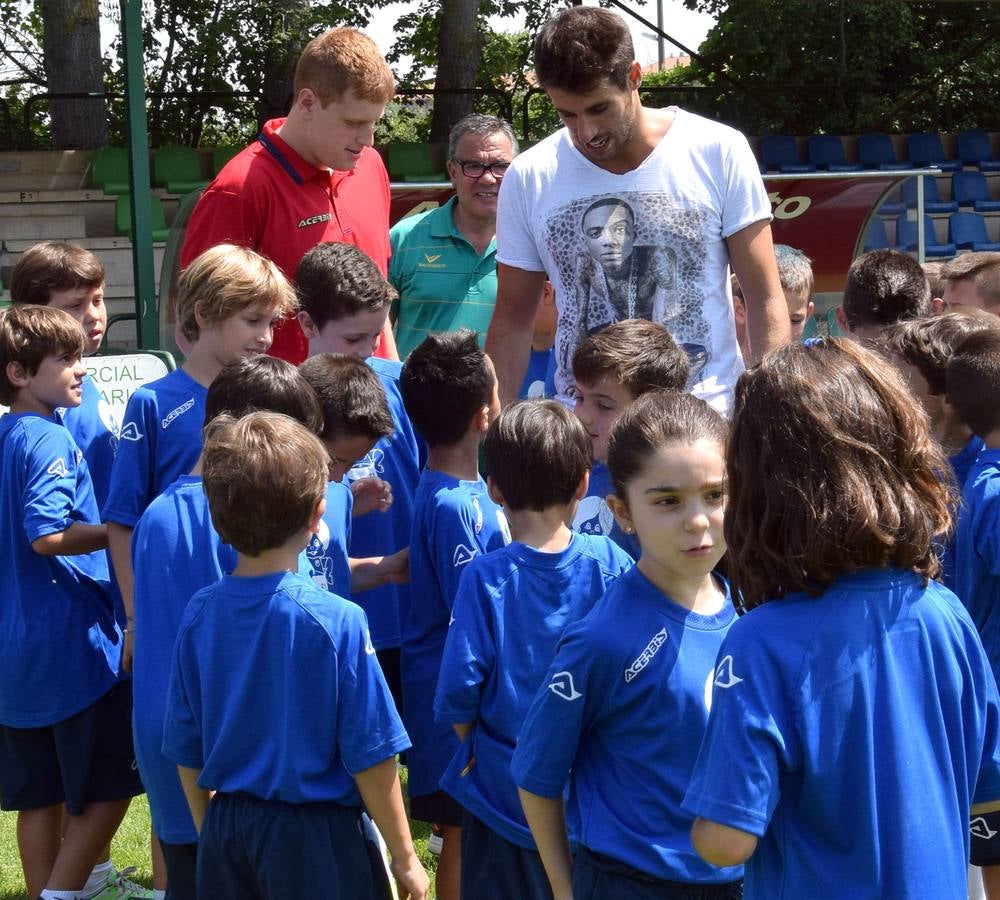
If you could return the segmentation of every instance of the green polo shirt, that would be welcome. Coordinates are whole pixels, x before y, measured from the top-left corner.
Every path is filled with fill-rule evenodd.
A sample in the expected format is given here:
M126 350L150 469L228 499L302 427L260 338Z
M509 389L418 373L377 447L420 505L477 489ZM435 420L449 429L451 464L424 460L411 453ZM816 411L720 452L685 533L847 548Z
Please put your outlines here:
M395 330L397 348L401 360L431 332L453 331L465 326L478 333L482 347L494 308L497 288L495 238L481 256L455 227L452 212L458 198L452 197L445 205L401 220L390 230L391 255L388 278L400 294Z

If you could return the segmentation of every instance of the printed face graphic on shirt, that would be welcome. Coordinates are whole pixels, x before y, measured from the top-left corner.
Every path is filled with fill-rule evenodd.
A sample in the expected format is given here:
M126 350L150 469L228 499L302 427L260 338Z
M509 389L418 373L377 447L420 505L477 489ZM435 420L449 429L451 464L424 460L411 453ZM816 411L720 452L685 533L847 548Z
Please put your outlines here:
M596 202L584 214L582 226L587 248L592 257L606 268L618 274L631 258L635 239L634 216L630 207L622 201L613 198Z

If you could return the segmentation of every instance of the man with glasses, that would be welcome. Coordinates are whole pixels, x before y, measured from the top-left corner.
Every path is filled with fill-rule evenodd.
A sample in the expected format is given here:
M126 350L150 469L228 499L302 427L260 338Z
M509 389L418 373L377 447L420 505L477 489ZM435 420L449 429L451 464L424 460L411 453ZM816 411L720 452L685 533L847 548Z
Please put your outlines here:
M496 295L496 246L495 242L497 199L502 178L519 149L511 125L493 115L471 114L460 120L450 131L448 146L448 171L456 193L446 204L422 214L402 219L390 230L391 256L388 278L400 295L395 311L396 343L401 360L430 333L468 328L478 333L482 345L493 311Z

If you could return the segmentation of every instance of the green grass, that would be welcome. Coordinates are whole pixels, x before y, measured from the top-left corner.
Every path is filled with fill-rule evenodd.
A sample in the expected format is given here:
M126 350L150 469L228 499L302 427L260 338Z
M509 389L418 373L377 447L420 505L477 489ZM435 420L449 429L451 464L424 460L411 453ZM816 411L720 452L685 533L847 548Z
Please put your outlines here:
M149 846L150 826L149 811L146 796L139 796L133 801L126 817L112 845L112 859L117 867L135 866L136 871L132 879L149 887L152 877ZM15 827L16 813L0 812L0 900L27 900L17 848ZM411 830L418 855L433 880L433 873L436 869L437 857L427 850L427 840L430 834L430 826L424 823L411 821ZM406 769L401 767L400 772L405 797Z

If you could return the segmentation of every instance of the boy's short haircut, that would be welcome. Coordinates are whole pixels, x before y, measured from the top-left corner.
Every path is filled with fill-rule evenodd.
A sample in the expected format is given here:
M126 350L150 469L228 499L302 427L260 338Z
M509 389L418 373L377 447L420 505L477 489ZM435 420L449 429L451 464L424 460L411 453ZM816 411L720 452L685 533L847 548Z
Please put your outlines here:
M724 529L736 604L744 610L798 591L819 596L840 574L889 567L913 570L927 578L936 577L940 568L933 541L950 528L949 489L940 479L949 467L943 451L930 436L927 417L889 361L847 338L820 338L809 345L794 343L771 352L738 379L727 457L729 492Z
M648 391L661 389L681 391L685 389L690 369L689 358L664 327L643 319L628 319L611 324L586 339L575 351L572 361L574 381L591 387L605 377L621 383L635 399Z
M483 441L483 451L487 470L503 497L505 504L515 511L522 510L542 511L554 507L564 507L572 502L586 472L591 469L593 462L592 442L580 420L562 404L551 400L518 402L506 407L491 425Z
M177 320L185 337L192 342L198 339L200 333L195 310L208 325L216 325L249 307L260 306L285 317L298 310L294 291L282 272L272 261L248 248L227 244L220 244L205 251L192 261L180 274L177 291Z
M775 244L774 249L780 282L783 290L799 293L806 291L811 293L814 285L814 275L809 257L800 250L785 244Z
M1000 319L990 313L972 307L965 307L939 315L899 322L887 327L880 336L878 344L881 349L898 356L917 369L925 379L932 395L943 395L947 393L946 382L946 366L956 349L968 335L985 330L1000 331Z
M78 356L82 356L86 343L85 335L79 323L63 310L50 308L40 305L16 305L0 311L0 403L9 404L15 401L20 389L10 381L7 370L8 364L12 362L19 363L28 375L34 375L47 357L68 353Z
M294 92L296 97L305 88L312 89L324 108L332 101L338 101L351 90L359 99L375 103L385 103L395 94L395 83L391 70L375 44L369 37L353 28L339 27L325 31L307 44L298 60L294 76Z
M16 304L28 304L47 305L55 292L80 288L97 288L104 284L106 272L98 256L83 248L66 242L47 241L36 244L22 253L11 273L10 289L12 302Z
M926 261L921 264L928 281L932 299L944 297L945 282L942 276L943 263L936 261Z
M496 377L487 355L479 348L476 334L467 327L456 331L430 335L410 353L403 366L400 378L400 388L406 411L418 433L430 447L455 444L466 434L475 415L483 406L489 406L496 383Z
M635 55L629 27L621 17L605 9L586 6L573 6L558 13L543 24L534 42L534 68L539 83L544 90L553 88L580 94L590 93L606 80L615 87L623 90L628 88L628 74Z
M849 268L843 297L842 306L849 325L852 329L868 326L885 326L895 322L929 315L931 311L931 297L929 283L919 263L907 254L887 249L878 249L858 257Z
M378 312L389 307L398 296L396 289L388 283L375 263L362 251L353 245L336 242L324 242L315 246L303 256L296 269L295 288L301 309L308 314L318 329L322 329L328 321L336 320L363 312Z
M283 360L261 354L250 358L237 358L226 364L208 388L205 405L205 425L224 412L237 419L252 412L261 411L280 413L297 421L315 434L319 434L323 425L323 417L319 402L314 392L295 366Z
M354 357L341 354L326 353L310 357L298 367L301 376L318 399L322 417L321 439L329 440L345 436L364 436L374 442L393 433L393 423L384 389L376 373L363 361Z
M972 282L977 292L987 306L1000 305L1000 252L976 252L960 255L941 266L940 278L945 282L968 280Z
M608 443L608 467L616 495L624 502L627 496L627 485L640 475L650 458L662 448L677 444L692 444L702 439L710 440L725 448L728 435L728 424L724 417L704 401L689 394L672 390L657 390L646 393L629 406L614 425Z
M958 345L946 368L946 382L948 398L961 420L978 436L982 437L1000 428L1000 328L976 331Z
M317 437L296 421L278 413L255 412L238 419L222 413L206 427L202 464L202 478L214 526L222 539L243 555L258 556L266 550L278 548L307 527L318 505L327 495L328 455Z

